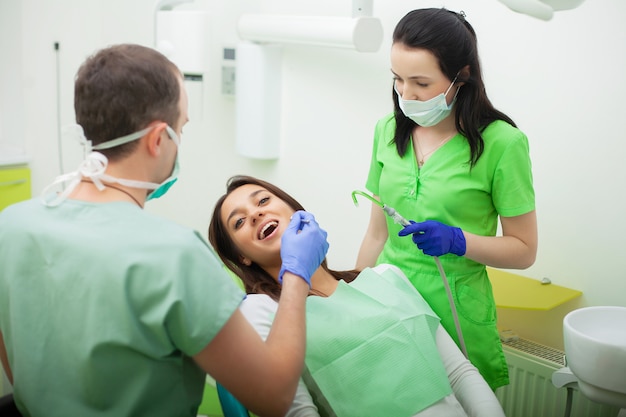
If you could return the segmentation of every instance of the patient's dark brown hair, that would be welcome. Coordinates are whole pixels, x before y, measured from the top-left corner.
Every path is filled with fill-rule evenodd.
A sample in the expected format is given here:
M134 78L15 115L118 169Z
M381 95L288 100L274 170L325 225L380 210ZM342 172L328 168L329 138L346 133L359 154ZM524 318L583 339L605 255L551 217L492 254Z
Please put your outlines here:
M301 204L287 193L275 185L251 176L238 175L230 178L227 182L226 193L218 199L214 208L208 231L208 239L225 265L243 281L245 290L248 294L267 294L275 300L280 298L281 286L277 281L263 269L253 262L250 266L240 263L240 252L231 239L221 219L221 212L224 201L235 189L248 184L257 185L265 189L288 204L294 211L305 210ZM335 271L328 268L326 260L320 265L336 279L350 282L355 279L359 272L355 270L343 271Z

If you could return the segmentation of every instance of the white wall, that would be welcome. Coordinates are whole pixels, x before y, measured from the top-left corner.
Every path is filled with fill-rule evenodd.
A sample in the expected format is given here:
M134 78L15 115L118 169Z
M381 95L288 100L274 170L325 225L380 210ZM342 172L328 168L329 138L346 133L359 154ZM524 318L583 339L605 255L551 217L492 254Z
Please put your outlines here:
M23 153L22 139L23 111L23 95L21 89L20 79L22 67L22 48L20 47L21 11L20 3L11 1L3 1L0 5L0 51L2 51L2 59L0 59L0 161L12 160L16 155Z
M150 204L148 208L205 233L214 201L223 192L226 178L242 172L273 181L295 195L320 221L330 234L330 265L338 269L352 267L369 217L369 206L365 201L356 209L349 194L364 187L369 161L374 122L391 110L388 52L393 26L409 9L442 5L464 11L477 32L487 90L494 104L513 118L530 139L537 197L540 243L536 265L521 274L536 278L550 277L554 283L583 291L582 305L626 305L625 200L621 194L626 178L623 164L626 146L619 123L623 118L622 102L626 89L622 74L626 64L626 27L622 21L626 8L622 0L587 0L576 10L559 12L549 23L512 12L496 0L450 1L375 0L374 15L382 19L386 36L379 53L365 54L344 50L297 46L284 48L282 128L282 155L278 161L254 161L237 156L234 145L234 98L220 95L221 48L237 45L236 20L242 12L263 12L281 14L350 15L350 0L301 1L287 0L230 1L226 0L201 0L180 7L209 11L211 24L202 116L186 126L181 156L182 170L180 181L164 199ZM110 43L131 42L152 45L154 0L93 0L22 0L22 30L4 54L19 54L13 48L22 48L24 143L32 157L33 189L35 196L59 172L56 111L56 82L54 42L60 42L61 125L73 122L73 76L82 60L91 52ZM63 142L64 170L73 170L82 152L76 144ZM0 15L7 11L7 0L0 0Z

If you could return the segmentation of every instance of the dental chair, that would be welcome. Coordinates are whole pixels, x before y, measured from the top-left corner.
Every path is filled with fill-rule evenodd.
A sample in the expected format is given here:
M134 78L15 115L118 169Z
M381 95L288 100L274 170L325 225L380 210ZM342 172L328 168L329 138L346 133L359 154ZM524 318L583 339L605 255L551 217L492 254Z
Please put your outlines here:
M251 417L247 409L229 392L220 384L216 383L217 392L220 403L224 416L225 417Z
M259 417L255 414L250 412L229 392L219 383L215 382L218 398L222 409L223 417ZM317 408L320 416L325 417L336 417L336 414L328 402L311 376L307 368L302 376L303 376L305 383L313 390L310 391L313 401Z
M13 394L7 394L7 395L0 397L0 416L5 417L22 417L21 413L18 410L16 406L14 401Z

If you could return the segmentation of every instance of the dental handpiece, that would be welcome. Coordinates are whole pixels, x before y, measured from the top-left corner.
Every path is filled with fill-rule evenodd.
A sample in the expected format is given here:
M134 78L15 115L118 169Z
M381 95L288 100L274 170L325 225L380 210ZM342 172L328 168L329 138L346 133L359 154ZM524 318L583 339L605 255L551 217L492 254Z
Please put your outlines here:
M394 220L394 222L403 226L407 226L411 223L402 216L393 208L389 206L385 205L383 205L383 211Z

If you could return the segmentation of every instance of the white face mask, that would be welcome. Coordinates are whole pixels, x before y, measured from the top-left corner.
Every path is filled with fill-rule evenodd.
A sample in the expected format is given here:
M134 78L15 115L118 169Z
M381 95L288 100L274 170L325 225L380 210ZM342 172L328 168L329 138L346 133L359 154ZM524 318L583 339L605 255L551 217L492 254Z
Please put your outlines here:
M454 84L457 78L456 76L446 91L426 101L412 100L406 100L395 90L398 97L399 107L405 115L419 125L425 127L434 126L449 115L456 101L456 98L460 87L458 88L450 105L447 104L446 96Z
M77 171L58 176L53 183L46 187L42 193L43 203L48 206L56 206L63 202L71 193L80 182L82 178L88 178L101 191L106 187L102 181L121 184L128 187L152 190L147 196L146 201L162 196L177 180L179 170L178 153L170 176L162 184L114 177L105 173L108 164L108 160L105 155L99 152L91 152L81 163ZM128 143L144 136L156 126L152 126L137 132L93 146L91 149L96 150L108 149ZM49 192L53 186L69 182L64 191L50 198ZM179 148L181 140L170 126L166 126L166 132ZM75 125L80 141L89 145L89 141L85 138L81 125Z

